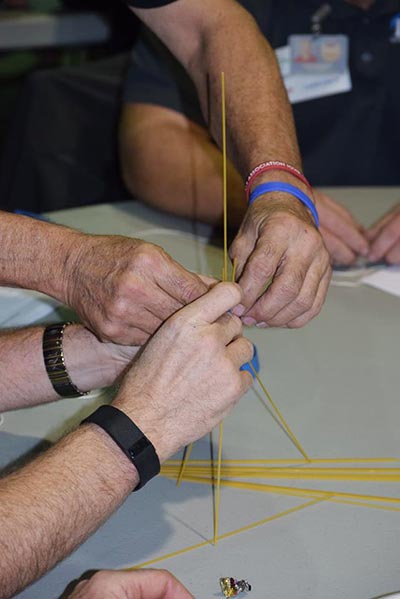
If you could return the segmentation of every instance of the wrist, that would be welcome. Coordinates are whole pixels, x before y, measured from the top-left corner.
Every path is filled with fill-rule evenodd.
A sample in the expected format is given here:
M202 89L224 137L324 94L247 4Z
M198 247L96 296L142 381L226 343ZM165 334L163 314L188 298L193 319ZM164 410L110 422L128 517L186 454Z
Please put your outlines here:
M271 170L259 174L249 187L249 194L257 187L261 184L266 183L280 181L278 182L287 183L295 186L303 192L309 195L313 200L313 193L309 186L300 180L294 175L288 172L282 171L277 171Z
M276 193L286 194L286 198L292 201L296 201L301 204L307 209L312 217L314 225L318 230L319 224L319 217L310 187L307 194L296 185L280 181L270 182L261 183L254 188L249 195L248 202L249 205L253 204L258 198L263 197Z
M140 429L150 441L154 447L161 464L164 462L180 448L176 446L175 441L166 429L164 418L159 414L157 416L156 409L147 407L155 403L150 400L143 402L141 397L139 401L135 401L135 397L122 387L112 404L112 405L122 411L132 420L133 420ZM145 410L142 406L146 406Z
M273 215L283 213L292 215L304 221L315 228L315 223L312 215L309 209L305 206L295 197L288 197L288 194L279 192L270 192L262 195L252 202L251 206L248 207L248 211L251 211L253 215L265 215L270 219Z
M102 387L112 385L128 363L128 359L124 362L116 357L117 352L112 349L112 344L104 344L90 331L80 324L77 324L66 327L63 338L63 349L66 368L73 383L83 392ZM127 350L132 350L132 348L127 348Z
M104 462L105 455L108 464L112 465L113 478L117 477L121 485L119 489L126 496L139 484L139 474L135 466L132 462L120 449L112 438L101 428L95 424L91 423L87 423L84 427L80 427L73 435L85 435L90 443L91 447L95 450L96 460ZM98 457L103 455L103 459Z

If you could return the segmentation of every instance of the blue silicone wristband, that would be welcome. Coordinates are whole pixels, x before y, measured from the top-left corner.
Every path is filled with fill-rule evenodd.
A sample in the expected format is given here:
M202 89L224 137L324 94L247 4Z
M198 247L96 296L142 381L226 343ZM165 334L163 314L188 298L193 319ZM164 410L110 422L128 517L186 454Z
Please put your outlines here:
M319 218L317 210L312 200L303 192L298 188L290 184L282 182L270 182L258 185L251 193L249 199L249 206L253 202L260 196L266 193L278 191L288 193L300 200L310 211L313 217L316 227L319 228Z

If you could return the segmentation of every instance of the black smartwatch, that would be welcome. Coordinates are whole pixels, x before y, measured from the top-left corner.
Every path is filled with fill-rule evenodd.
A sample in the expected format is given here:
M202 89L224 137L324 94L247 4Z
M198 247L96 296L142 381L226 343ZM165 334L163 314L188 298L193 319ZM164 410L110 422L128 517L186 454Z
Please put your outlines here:
M155 449L151 442L126 414L117 408L111 405L103 405L80 423L94 423L103 429L116 443L132 462L136 468L139 475L139 484L135 487L135 491L141 488L152 478L159 474L160 470L160 462Z

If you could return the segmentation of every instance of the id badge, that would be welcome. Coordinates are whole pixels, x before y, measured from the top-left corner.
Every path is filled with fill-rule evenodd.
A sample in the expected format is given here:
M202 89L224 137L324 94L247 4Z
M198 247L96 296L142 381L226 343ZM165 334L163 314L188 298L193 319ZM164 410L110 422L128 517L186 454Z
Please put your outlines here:
M297 75L325 75L342 74L348 69L349 53L349 44L347 36L343 35L293 35L289 37L289 43L291 55L291 73Z
M348 66L343 73L325 74L292 74L291 67L291 54L289 46L284 46L275 50L289 98L292 104L313 100L318 98L350 92L352 89L352 82Z

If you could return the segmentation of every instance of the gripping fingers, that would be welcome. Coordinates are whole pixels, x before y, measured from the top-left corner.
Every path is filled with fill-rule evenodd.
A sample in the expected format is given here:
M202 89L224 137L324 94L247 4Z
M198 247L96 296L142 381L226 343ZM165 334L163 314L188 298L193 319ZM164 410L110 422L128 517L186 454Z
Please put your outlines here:
M227 348L227 354L233 363L238 369L242 366L248 362L253 358L254 350L254 346L247 338L243 337L239 337L230 343Z
M226 346L242 333L242 323L239 317L235 316L230 313L225 313L216 321L214 325L213 325L218 332L218 336Z
M180 317L196 322L205 323L213 323L224 314L241 302L242 294L240 287L236 284L223 282L216 285L205 294L184 308L179 313Z
M324 275L321 280L312 308L298 317L287 323L287 328L299 328L304 326L320 312L323 305L330 282L332 272L331 267L328 267Z
M282 252L278 243L276 247L264 241L258 241L256 248L247 261L245 268L240 278L239 283L243 290L244 300L243 302L247 308L251 308L263 293L268 282L273 277L282 257Z

